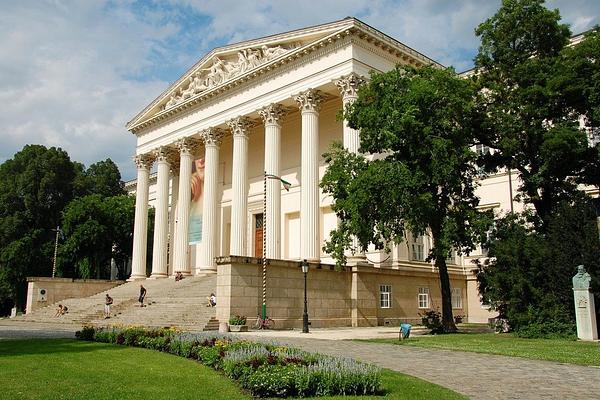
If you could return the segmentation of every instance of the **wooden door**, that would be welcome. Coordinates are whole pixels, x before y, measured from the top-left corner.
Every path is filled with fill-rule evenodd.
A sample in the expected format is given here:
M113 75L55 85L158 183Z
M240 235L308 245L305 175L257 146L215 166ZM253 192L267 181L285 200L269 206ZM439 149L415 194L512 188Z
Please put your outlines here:
M263 214L255 214L254 235L254 256L258 258L263 258Z

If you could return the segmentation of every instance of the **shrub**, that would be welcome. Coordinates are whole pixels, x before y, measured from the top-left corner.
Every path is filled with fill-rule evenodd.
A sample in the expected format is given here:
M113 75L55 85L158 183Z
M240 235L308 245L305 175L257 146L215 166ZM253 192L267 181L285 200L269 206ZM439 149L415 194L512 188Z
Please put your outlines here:
M297 367L290 365L286 366L276 365L267 365L261 366L250 373L242 375L239 380L242 387L250 391L254 397L289 397L296 394L296 389L295 384Z
M93 341L95 338L95 328L91 326L83 326L81 330L80 331L76 331L75 335L76 339L89 341Z
M236 316L231 316L229 320L229 325L245 325L247 320L245 316L235 315Z
M238 381L242 387L257 397L273 397L372 394L378 393L380 385L379 369L350 359L329 357L275 344L255 343L237 339L232 336L213 333L180 333L167 329L148 330L138 327L120 328L81 329L86 333L80 333L78 337L90 337L90 332L95 332L91 337L98 341L142 347L167 352L184 357L195 359L205 365L215 369L222 369L227 376Z
M422 323L426 328L430 329L430 333L435 334L443 333L444 331L442 324L441 312L434 310L429 310L423 314L419 314L422 318Z

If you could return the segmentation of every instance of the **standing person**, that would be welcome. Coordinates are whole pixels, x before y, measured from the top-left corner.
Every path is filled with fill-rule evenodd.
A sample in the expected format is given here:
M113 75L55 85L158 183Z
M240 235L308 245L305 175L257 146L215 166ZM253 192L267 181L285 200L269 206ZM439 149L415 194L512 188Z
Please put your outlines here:
M140 285L140 293L138 301L139 301L140 305L140 307L144 307L144 306L143 302L146 295L147 290L145 289L143 285Z
M110 307L113 303L113 299L110 297L108 293L106 295L105 301L104 314L104 318L110 318Z

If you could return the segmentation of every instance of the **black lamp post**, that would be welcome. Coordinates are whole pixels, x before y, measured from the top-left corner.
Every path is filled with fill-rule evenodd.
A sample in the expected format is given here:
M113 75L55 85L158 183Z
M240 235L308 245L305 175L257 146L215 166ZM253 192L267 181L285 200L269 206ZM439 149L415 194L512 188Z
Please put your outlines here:
M307 260L305 258L301 263L302 271L304 275L304 305L303 320L303 324L302 333L309 333L309 329L308 327L309 323L308 320L307 297L307 274L309 269L309 265Z

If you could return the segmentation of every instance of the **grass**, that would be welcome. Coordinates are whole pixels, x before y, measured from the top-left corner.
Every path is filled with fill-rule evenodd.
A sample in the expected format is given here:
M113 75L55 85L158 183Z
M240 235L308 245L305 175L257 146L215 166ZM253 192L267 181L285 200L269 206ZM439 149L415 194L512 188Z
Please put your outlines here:
M600 343L592 342L583 342L566 339L527 339L519 338L512 334L476 333L458 333L432 336L413 337L403 341L399 341L395 339L379 339L367 340L370 342L387 343L427 348L442 349L520 357L531 359L592 366L600 366Z
M211 369L191 360L145 349L63 339L23 340L0 341L0 399L83 399L87 400L138 399L208 399L212 400L227 399L251 399L249 395L241 391L234 382ZM385 396L357 397L362 400L373 399L466 399L461 395L436 385L385 369L382 373L382 382L386 390ZM352 397L320 397L317 399L347 399Z

